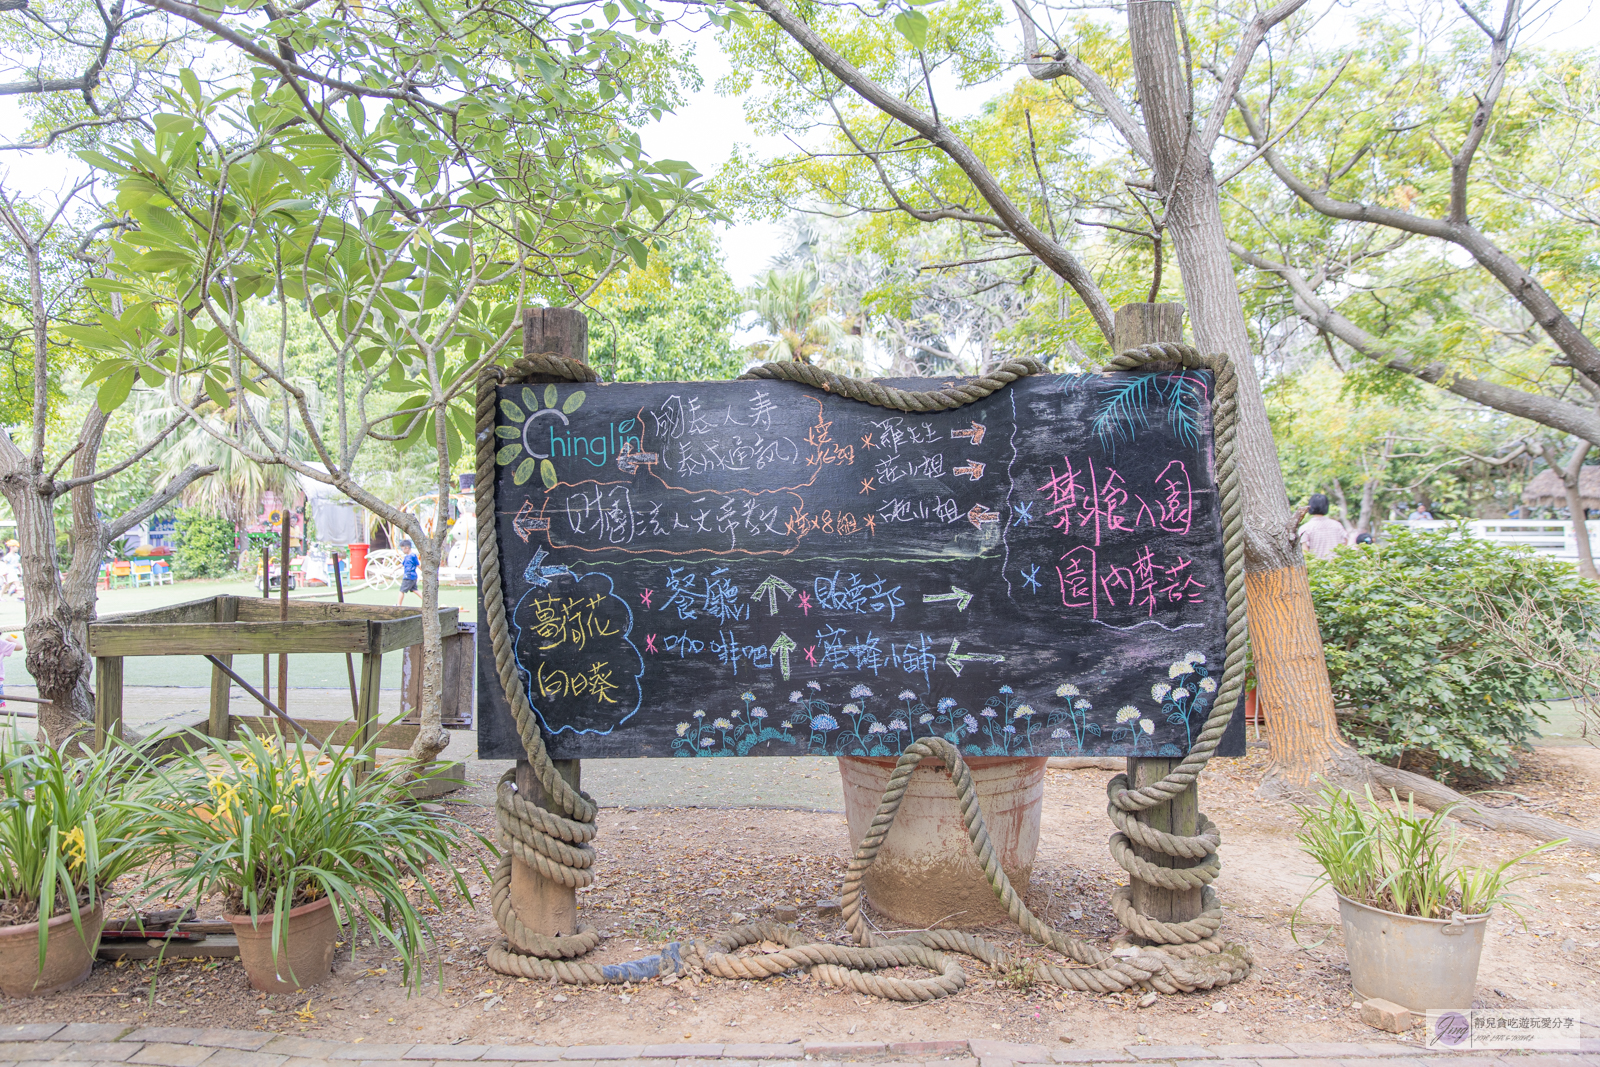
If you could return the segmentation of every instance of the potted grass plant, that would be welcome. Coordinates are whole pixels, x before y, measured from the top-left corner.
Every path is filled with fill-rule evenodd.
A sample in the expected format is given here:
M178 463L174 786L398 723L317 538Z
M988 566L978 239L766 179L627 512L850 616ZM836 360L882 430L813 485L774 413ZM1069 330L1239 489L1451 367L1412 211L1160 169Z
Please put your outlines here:
M1336 892L1354 992L1361 1000L1380 998L1417 1012L1471 1006L1490 912L1498 904L1516 912L1509 886L1523 876L1512 869L1531 856L1565 842L1552 841L1489 867L1462 862L1462 841L1448 820L1450 808L1419 815L1411 798L1402 803L1391 790L1389 807L1378 804L1368 787L1365 806L1344 791L1323 790L1318 806L1295 806L1302 823L1297 835L1302 848L1323 871L1295 910L1296 918L1310 895L1327 884Z
M412 895L415 890L441 909L435 884L469 897L465 881L450 861L450 849L465 828L457 821L419 809L408 793L410 762L397 760L371 773L372 746L311 748L305 742L244 731L232 743L194 734L191 750L158 772L164 787L160 800L145 803L145 838L166 861L143 887L181 899L220 891L240 944L240 956L253 987L264 992L293 992L319 983L329 975L340 927L364 919L375 942L386 943L399 957L408 983L420 973L424 943L434 936Z
M75 986L89 976L102 924L106 894L113 882L143 861L145 853L130 833L141 791L148 786L137 752L117 744L86 756L68 756L41 740L24 739L14 731L0 738L0 992L15 997L43 995Z

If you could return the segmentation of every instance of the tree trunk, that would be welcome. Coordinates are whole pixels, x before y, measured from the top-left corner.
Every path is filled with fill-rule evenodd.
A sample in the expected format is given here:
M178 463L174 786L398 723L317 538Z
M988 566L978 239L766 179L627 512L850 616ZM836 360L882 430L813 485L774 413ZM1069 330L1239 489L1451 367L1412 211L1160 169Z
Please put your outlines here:
M1600 572L1597 572L1588 531L1586 510L1581 489L1581 476L1586 458L1592 446L1589 442L1583 441L1578 444L1561 473L1571 523L1576 542L1579 575L1600 582Z
M441 540L447 531L441 515L434 537L413 535L419 558L418 590L422 601L423 626L419 731L407 754L423 764L429 763L449 745L449 737L442 725L442 685L443 671L442 632L439 620L439 569L442 561ZM444 495L444 507L449 508L449 497Z
M1292 525L1284 481L1257 374L1223 222L1210 152L1196 152L1189 72L1178 46L1172 4L1128 4L1130 40L1142 116L1151 147L1157 188L1165 194L1166 223L1180 271L1197 349L1228 354L1238 374L1238 460L1241 472L1246 586L1258 696L1266 715L1272 760L1263 791L1312 792L1334 766L1361 760L1339 737L1328 676L1304 563Z
M90 661L84 643L77 637L77 627L62 584L56 557L56 533L51 496L38 491L36 479L44 476L15 468L0 477L0 484L16 519L25 601L25 663L42 699L50 702L39 707L39 725L52 744L58 747L68 744L77 732L93 727L93 700L87 679Z

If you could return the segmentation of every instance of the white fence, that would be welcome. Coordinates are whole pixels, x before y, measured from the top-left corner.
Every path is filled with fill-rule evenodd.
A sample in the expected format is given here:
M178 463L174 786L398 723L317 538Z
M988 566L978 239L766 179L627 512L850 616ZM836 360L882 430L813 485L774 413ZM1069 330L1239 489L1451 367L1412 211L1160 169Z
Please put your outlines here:
M1577 544L1572 522L1560 520L1526 520L1499 519L1467 521L1465 526L1473 536L1496 543L1528 546L1542 553L1571 561L1577 560ZM1457 525L1454 521L1431 520L1406 520L1389 524L1426 529L1450 529ZM1587 523L1592 554L1600 558L1600 518Z

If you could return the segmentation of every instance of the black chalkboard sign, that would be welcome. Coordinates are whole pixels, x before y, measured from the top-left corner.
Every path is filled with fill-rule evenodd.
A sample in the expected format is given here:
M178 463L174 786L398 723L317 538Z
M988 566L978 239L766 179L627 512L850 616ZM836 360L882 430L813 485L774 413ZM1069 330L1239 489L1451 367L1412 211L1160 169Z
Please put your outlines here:
M957 411L921 415L883 409L796 384L770 381L503 386L499 391L495 525L509 623L522 681L554 758L626 756L895 755L916 737L942 735L970 755L1183 755L1210 712L1221 680L1226 621L1220 505L1215 480L1209 372L1032 376ZM482 685L480 752L485 759L521 756L497 683ZM892 382L913 389L938 388L935 379Z

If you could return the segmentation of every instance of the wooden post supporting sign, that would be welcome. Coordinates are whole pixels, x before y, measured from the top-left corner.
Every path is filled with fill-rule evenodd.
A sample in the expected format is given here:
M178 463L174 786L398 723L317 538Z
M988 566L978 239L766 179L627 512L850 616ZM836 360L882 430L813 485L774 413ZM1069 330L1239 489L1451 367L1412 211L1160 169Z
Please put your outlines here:
M509 893L516 913L535 932L551 937L576 935L578 928L575 889L545 878L514 857ZM563 308L534 308L527 311L524 323L523 355L550 355L587 362L588 322L582 311ZM527 759L518 759L516 769L516 785L520 796L541 807L551 806ZM574 789L579 788L581 779L580 760L554 760L558 773ZM534 377L533 382L562 382L566 380L547 377Z
M1183 341L1184 305L1174 303L1124 305L1115 314L1115 348L1118 353L1150 343ZM1143 915L1166 923L1193 920L1201 913L1202 890L1166 890L1134 878L1132 904ZM1139 821L1159 830L1181 836L1194 836L1198 829L1198 788L1193 785L1169 802L1153 807L1137 815ZM1179 763L1178 759L1128 758L1128 779L1135 790L1161 779ZM1154 865L1171 868L1193 866L1193 862L1134 846L1134 852ZM1159 365L1150 365L1149 370L1162 369Z

